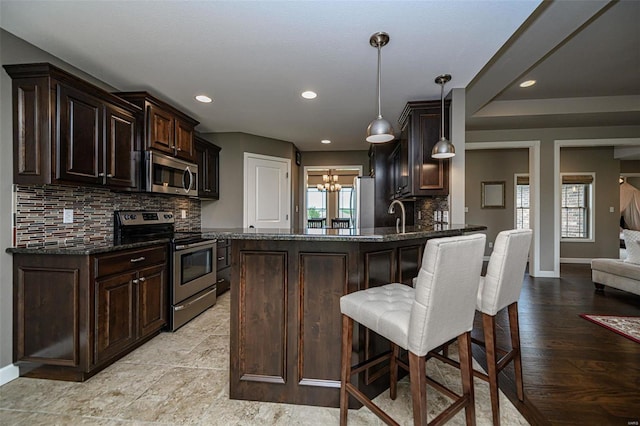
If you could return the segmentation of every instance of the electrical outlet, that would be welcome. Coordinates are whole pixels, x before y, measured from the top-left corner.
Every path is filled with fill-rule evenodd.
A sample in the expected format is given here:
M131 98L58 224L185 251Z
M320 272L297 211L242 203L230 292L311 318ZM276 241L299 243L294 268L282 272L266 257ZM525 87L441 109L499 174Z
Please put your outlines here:
M181 217L182 219L186 219L187 218L187 214L186 210L182 209L184 210L181 210Z
M68 224L73 223L73 209L63 209L63 223Z
M465 206L464 210L466 214L467 213L469 212L469 208Z
M421 220L421 212L422 211L418 210L417 215L417 219L420 220Z
M614 207L612 205L609 209L610 213L614 213L615 211Z
M489 248L493 248L493 242L489 242L488 245Z

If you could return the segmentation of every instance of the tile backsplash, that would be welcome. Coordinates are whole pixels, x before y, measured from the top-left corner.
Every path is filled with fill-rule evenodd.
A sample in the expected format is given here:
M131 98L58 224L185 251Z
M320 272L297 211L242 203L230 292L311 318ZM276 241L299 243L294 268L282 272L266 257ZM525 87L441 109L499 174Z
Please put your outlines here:
M448 210L448 198L445 196L440 197L420 198L415 201L414 214L414 224L429 227L434 225L434 214L436 210L442 211L444 210ZM420 213L420 219L418 219L418 210Z
M113 192L107 189L88 187L52 185L14 185L14 223L15 237L14 246L25 247L40 245L62 245L74 242L110 241L113 237L113 212L117 210L146 210L169 211L175 213L175 231L199 230L201 226L200 211L201 205L198 199L175 196L171 197L144 193ZM73 209L73 223L63 223L63 209ZM182 219L181 210L186 210L186 218Z

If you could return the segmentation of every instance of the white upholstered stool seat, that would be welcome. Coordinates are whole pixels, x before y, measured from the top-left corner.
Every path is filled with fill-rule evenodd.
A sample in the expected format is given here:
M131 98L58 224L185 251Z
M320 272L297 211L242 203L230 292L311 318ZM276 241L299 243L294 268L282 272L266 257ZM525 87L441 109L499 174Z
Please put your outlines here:
M464 408L467 424L475 424L475 414L472 371L470 332L472 327L486 236L482 234L471 235L433 239L427 242L415 288L401 284L393 283L356 292L341 297L340 302L343 322L341 392L340 404L342 425L347 424L348 398L351 394L388 424L397 424L350 381L351 376L383 361L389 360L390 372L390 394L392 399L396 399L397 369L399 365L410 371L414 424L427 425L426 377L425 362L429 351L454 338L459 338L463 391L461 396L449 390L448 396L456 398L449 408L434 419L433 424L441 424ZM389 340L391 344L391 352L385 356L365 361L355 368L351 364L352 352L359 350L353 347L353 327L354 321ZM409 365L397 359L400 347L408 351Z
M361 324L382 336L394 342L404 349L408 348L408 335L411 307L414 300L414 289L403 284L393 283L378 287L371 288L366 291L360 291L352 293L341 298L341 310L343 314L355 319Z

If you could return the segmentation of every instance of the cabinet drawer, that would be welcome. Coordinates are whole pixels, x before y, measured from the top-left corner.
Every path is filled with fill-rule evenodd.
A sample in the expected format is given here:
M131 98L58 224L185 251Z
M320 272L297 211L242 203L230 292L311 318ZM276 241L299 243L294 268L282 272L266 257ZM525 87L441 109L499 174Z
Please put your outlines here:
M217 268L218 270L222 268L224 268L230 265L229 256L229 252L228 247L219 247L218 245L217 250Z
M149 248L123 251L102 255L96 256L95 261L95 276L99 277L136 269L147 267L152 265L163 264L167 262L166 255L167 250L166 246L157 246Z

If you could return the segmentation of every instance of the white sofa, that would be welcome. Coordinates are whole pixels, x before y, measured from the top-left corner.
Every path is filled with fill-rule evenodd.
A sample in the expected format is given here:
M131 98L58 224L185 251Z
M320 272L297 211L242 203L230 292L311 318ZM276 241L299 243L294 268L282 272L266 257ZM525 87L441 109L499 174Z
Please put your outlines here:
M594 259L591 261L592 279L597 290L603 291L605 286L611 287L640 295L640 264L631 263L618 259Z
M640 295L640 231L634 231L625 229L623 232L627 255L626 259L594 259L591 261L592 279L597 290L602 291L606 286L630 292L635 294Z

